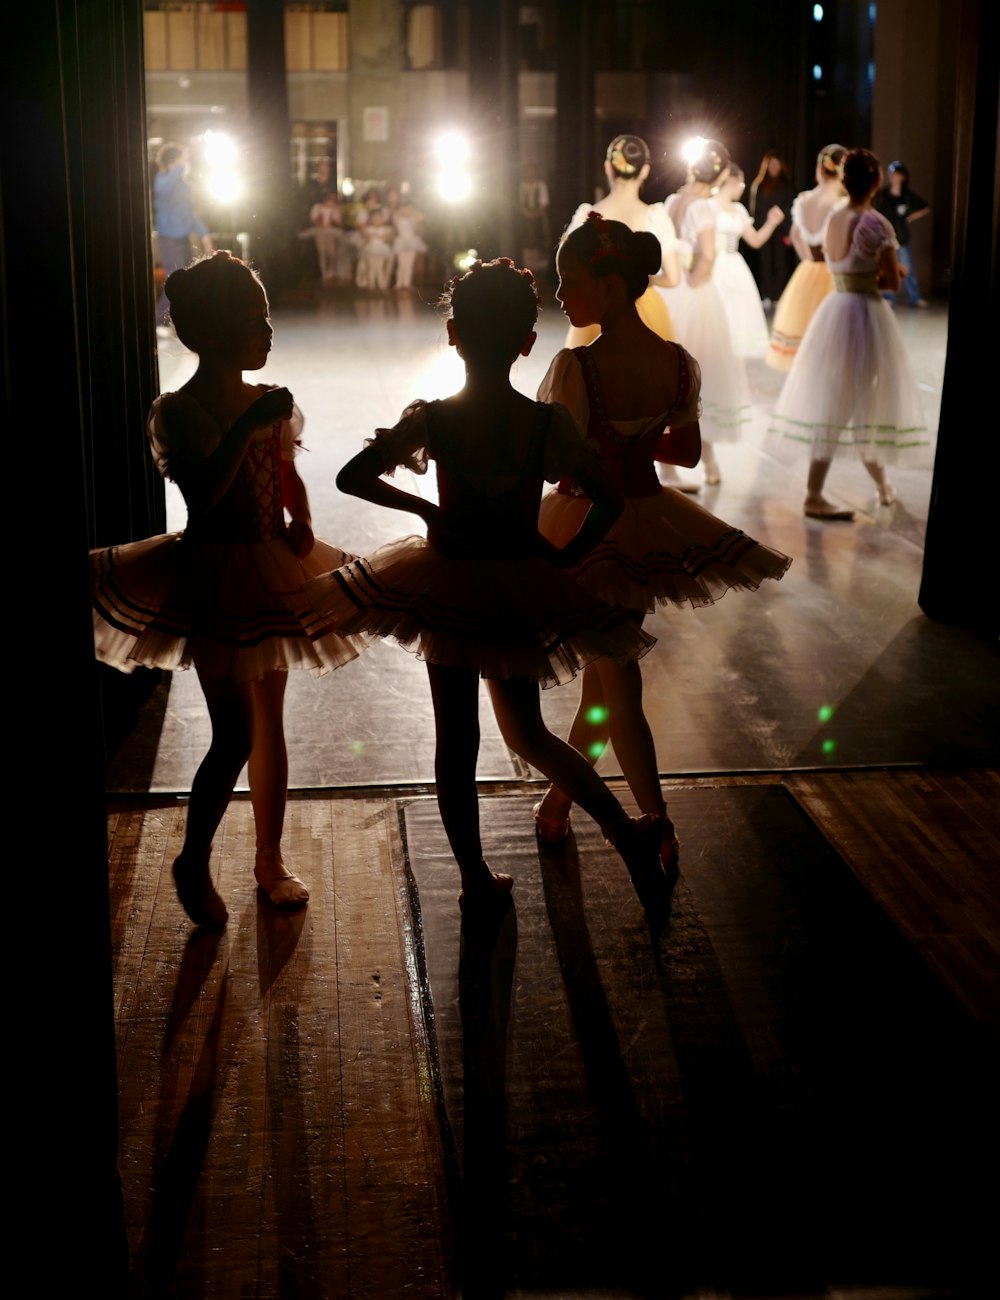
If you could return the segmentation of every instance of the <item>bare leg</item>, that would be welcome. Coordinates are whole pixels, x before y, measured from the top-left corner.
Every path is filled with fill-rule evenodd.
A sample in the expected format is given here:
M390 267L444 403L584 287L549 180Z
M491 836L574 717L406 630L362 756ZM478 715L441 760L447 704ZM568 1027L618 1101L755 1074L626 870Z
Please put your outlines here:
M274 904L282 906L302 906L309 898L308 888L283 865L281 842L287 798L288 766L283 717L287 672L273 670L251 684L254 715L253 747L248 762L248 774L255 820L257 849L254 873L258 883Z
M814 459L810 463L807 481L807 493L804 506L804 513L810 517L837 520L853 520L854 512L847 509L838 508L826 499L823 492L831 461Z
M229 679L211 676L196 666L212 726L212 742L192 781L184 846L172 867L179 898L187 914L197 924L225 924L228 914L223 901L214 888L209 871L209 860L213 839L229 804L236 781L249 756L252 744L252 705L249 687L239 686Z
M864 461L864 466L877 487L880 504L888 506L894 503L896 499L896 491L894 486L887 477L885 467L875 462Z
M476 776L480 736L478 711L479 677L474 671L428 663L427 667L435 718L435 771L436 793L443 826L460 871L462 886L461 904L466 897L509 891L513 883L511 876L491 872L483 857Z
M497 720L506 743L518 754L541 771L561 790L565 791L597 822L608 841L614 845L625 862L640 897L645 906L660 905L665 880L660 869L659 851L663 835L663 823L653 818L632 819L583 755L548 730L541 716L538 685L535 681L513 680L490 680L489 687Z
M412 287L413 269L417 250L411 249L402 249L397 253L396 287L401 289Z

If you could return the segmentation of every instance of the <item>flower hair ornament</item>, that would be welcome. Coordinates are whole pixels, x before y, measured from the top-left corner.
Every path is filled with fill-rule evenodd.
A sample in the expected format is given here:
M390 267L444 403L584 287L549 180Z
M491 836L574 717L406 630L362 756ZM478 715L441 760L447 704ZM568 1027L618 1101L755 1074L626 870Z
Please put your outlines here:
M820 157L820 166L822 171L827 175L843 179L843 160L836 162L833 157L833 150L823 152Z
M623 251L620 245L614 241L609 223L600 212L593 210L587 214L586 223L596 232L598 246L587 260L590 264L603 258L614 257L619 259L623 257Z
M631 176L637 173L637 167L626 159L624 152L625 137L618 137L612 143L607 152L607 160L615 171L622 176Z

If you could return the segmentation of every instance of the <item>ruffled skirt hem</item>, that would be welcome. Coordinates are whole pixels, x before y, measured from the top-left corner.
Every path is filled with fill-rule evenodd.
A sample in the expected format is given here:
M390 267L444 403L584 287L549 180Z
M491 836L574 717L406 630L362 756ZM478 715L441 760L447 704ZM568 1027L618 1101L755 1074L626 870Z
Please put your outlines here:
M626 499L624 512L608 534L570 573L593 597L647 614L665 605L689 605L695 608L713 604L730 590L755 590L767 579L780 580L792 562L790 557L761 544L673 489L665 488L656 496ZM539 529L555 546L562 546L577 532L590 504L590 500L550 491L542 498Z
M96 658L125 674L142 667L174 671L196 666L200 671L246 683L268 672L307 669L319 677L351 661L368 646L364 638L343 635L310 607L302 595L303 582L353 557L319 538L308 556L298 559L282 538L247 544L204 544L187 541L179 532L91 552L93 624Z
M341 632L390 639L428 663L470 670L487 679L530 679L547 688L566 683L590 663L604 657L621 664L641 657L656 643L626 610L602 603L539 555L517 559L455 558L441 556L424 537L411 536L388 544L365 559L357 560L306 585L305 596L320 617L332 622Z

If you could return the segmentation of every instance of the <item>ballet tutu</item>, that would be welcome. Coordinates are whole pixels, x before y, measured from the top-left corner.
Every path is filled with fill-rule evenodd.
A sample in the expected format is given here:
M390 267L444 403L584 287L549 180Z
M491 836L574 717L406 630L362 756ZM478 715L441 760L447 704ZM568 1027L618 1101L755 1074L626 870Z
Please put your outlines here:
M764 579L781 579L792 559L759 543L672 488L665 487L656 495L626 498L624 511L608 533L569 573L594 597L646 613L661 605L690 605L696 607L712 604L731 589L756 590ZM549 491L542 498L539 523L541 533L556 546L563 546L577 531L591 505L589 498Z
M698 362L701 369L702 412L700 422L703 438L709 443L730 443L739 441L743 426L750 421L751 413L749 385L744 361L734 351L726 312L718 287L713 279L693 288L682 279L682 283L666 291L680 343Z
M606 657L623 664L646 653L655 642L624 610L599 601L541 555L485 557L479 556L446 557L424 537L410 536L394 540L371 554L307 584L304 594L319 614L345 632L389 638L431 664L469 669L489 679L529 678L546 688L567 682L592 661Z
M354 558L319 538L308 556L299 559L282 537L257 542L216 544L190 541L181 531L90 552L95 650L99 660L127 674L139 666L180 671L196 663L199 670L245 683L273 670L307 669L320 676L356 658L368 644L362 637L340 635L328 621L318 617L302 595L303 582Z
M799 261L776 307L771 330L771 336L765 358L767 365L779 371L789 371L800 347L807 328L817 309L833 289L833 277L825 261Z
M650 286L636 302L637 311L644 324L665 341L676 341L677 337L669 309L660 293L654 286ZM596 324L584 327L569 326L565 347L570 348L587 345L600 336L600 326Z
M900 463L927 465L931 441L900 330L891 307L876 293L834 292L825 298L816 311L774 409L770 431L811 446L812 459L827 460L841 454L884 465Z
M713 268L713 279L720 292L729 325L732 345L737 356L763 358L769 345L769 331L757 286L750 268L740 252L720 251Z

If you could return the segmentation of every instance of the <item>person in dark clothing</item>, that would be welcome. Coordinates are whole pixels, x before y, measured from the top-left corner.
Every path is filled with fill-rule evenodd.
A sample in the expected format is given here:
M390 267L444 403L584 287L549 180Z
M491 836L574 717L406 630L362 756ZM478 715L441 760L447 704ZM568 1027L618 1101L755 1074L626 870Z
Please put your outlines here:
M887 183L878 194L874 206L892 225L898 242L897 259L902 274L901 287L910 307L925 308L929 305L921 295L912 258L910 225L915 221L926 217L931 210L927 201L912 191L909 185L909 172L905 164L897 160L891 163L887 170ZM886 300L895 303L895 293L885 293Z
M785 218L773 232L772 236L763 246L747 259L755 273L763 307L767 310L778 301L793 270L797 259L791 243L791 206L796 193L786 164L775 152L769 150L763 156L756 176L749 188L748 209L757 229L765 225L770 208L777 205L785 214Z

